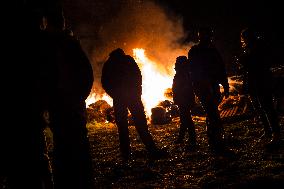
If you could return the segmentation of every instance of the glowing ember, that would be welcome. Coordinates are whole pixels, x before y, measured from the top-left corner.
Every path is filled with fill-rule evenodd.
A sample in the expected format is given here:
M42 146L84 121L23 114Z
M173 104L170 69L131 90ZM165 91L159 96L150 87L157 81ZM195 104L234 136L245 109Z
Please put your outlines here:
M113 105L113 101L112 98L105 93L101 95L97 95L96 93L91 93L88 97L85 102L86 102L86 104L87 108L90 104L94 103L99 100L105 100L108 104L112 106Z

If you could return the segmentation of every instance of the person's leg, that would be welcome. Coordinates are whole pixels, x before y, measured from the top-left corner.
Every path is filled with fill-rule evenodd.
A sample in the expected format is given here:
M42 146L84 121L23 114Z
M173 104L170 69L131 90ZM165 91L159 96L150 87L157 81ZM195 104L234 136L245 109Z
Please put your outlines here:
M210 150L215 153L222 153L225 151L225 147L223 135L223 127L220 116L218 108L218 99L214 99L217 97L214 94L214 89L209 86L205 87L199 90L198 97L202 105L202 106L206 113L207 131L208 142Z
M189 145L193 147L197 146L196 145L196 135L195 126L191 116L191 112L189 108L187 111L187 116L186 116L188 120L187 122L189 139Z
M207 118L208 116L207 130L208 142L211 149L212 150L216 152L218 152L224 150L224 146L223 133L223 126L221 122L217 107L212 103L208 102L207 102L206 106Z
M266 138L271 138L272 136L272 132L270 124L270 121L267 112L266 112L264 107L265 101L263 97L261 96L251 95L251 101L257 117L261 119L260 120L262 123L264 131L264 135L262 135Z
M148 129L147 121L146 116L144 111L144 107L142 101L140 100L142 99L137 97L137 98L132 99L129 104L129 109L133 118L134 123L137 131L150 156L150 158L157 159L163 158L168 156L168 152L167 151L163 149L159 149L155 143L151 134Z
M280 125L278 116L273 103L273 99L271 95L268 94L264 96L262 97L264 98L260 98L260 102L262 106L263 112L263 116L265 116L268 121L267 122L267 126L265 127L270 127L271 129L272 135L272 139L269 143L272 145L277 144L280 142Z
M119 99L113 99L113 104L115 119L118 130L120 145L120 150L122 157L122 158L127 159L129 158L130 152L130 142L128 126L128 111L127 106L125 102Z
M5 152L8 158L6 163L8 168L7 172L8 180L8 188L14 189L29 188L39 188L39 189L43 187L43 176L42 172L43 168L42 149L41 143L42 129L40 113L33 114L32 112L28 112L28 114L22 113L19 118L23 124L15 125L12 128L10 135L5 144L10 148Z
M142 102L140 98L133 98L129 104L129 109L133 119L135 126L136 129L143 143L146 147L147 150L150 151L157 148L156 147L156 146L152 136L149 131L148 128L146 116L144 111L144 107Z
M50 126L53 133L54 149L53 165L54 167L54 177L55 189L68 188L85 188L87 189L92 188L93 171L91 154L90 153L90 146L87 134L86 122L85 115L85 110L82 103L82 105L67 106L63 105L52 109L50 116L51 122Z
M186 107L182 105L178 105L179 109L180 121L179 136L178 137L177 142L181 143L184 140L185 134L187 130L188 126L187 127L188 121L186 110Z

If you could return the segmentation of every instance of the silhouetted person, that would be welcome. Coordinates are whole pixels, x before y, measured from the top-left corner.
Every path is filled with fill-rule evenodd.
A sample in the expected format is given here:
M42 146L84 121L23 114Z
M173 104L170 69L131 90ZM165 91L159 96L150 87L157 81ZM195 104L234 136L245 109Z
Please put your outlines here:
M274 107L273 100L273 91L272 87L273 85L272 74L270 68L272 64L272 60L271 51L265 43L261 35L258 35L256 32L249 28L245 28L247 29L242 30L240 38L243 50L243 53L240 59L240 62L242 66L242 73L244 74L244 78L243 85L245 93L249 94L251 100L257 114L259 116L264 127L264 133L263 137L271 140L268 145L269 146L277 144L280 142L280 127L277 113Z
M41 53L41 47L44 36L43 32L40 27L43 20L43 12L41 8L33 5L28 0L20 3L13 9L12 13L16 20L9 20L10 24L15 26L10 28L7 27L8 32L11 28L13 30L6 36L9 41L10 45L6 46L6 52L3 52L4 57L8 55L9 59L3 59L7 60L7 65L12 66L11 72L3 69L3 73L7 73L5 83L10 83L9 90L3 87L3 95L9 93L8 98L2 98L9 103L9 109L3 108L9 115L2 115L3 121L0 132L0 140L1 158L0 175L3 171L7 177L8 184L7 188L15 189L28 188L43 188L43 176L45 176L47 169L47 165L44 165L44 158L43 154L44 150L43 129L44 121L43 123L42 112L39 93L39 66L42 62ZM15 35L16 30L17 34Z
M130 56L125 54L121 47L112 51L109 55L108 60L104 63L102 71L101 83L103 88L109 96L113 98L113 105L116 124L118 128L119 137L120 145L120 151L123 159L128 160L131 153L130 144L129 132L128 127L128 108L131 114L137 131L150 156L157 158L163 155L162 151L159 150L155 144L153 139L148 129L146 116L144 110L143 104L141 100L142 90L142 76L139 68L137 64L134 59Z
M61 8L53 9L47 12L47 23L46 58L45 56L46 64L42 76L46 87L44 92L45 96L46 109L49 113L50 128L53 134L54 149L53 152L53 161L54 183L55 189L69 188L76 189L87 189L92 188L92 181L93 177L92 170L92 161L88 136L88 132L86 126L86 106L85 101L91 90L93 82L93 73L91 65L78 40L73 36L68 34L71 32L65 32L65 20Z
M218 106L221 101L220 84L223 86L224 90L225 97L229 97L229 86L225 68L222 58L220 54L214 45L212 41L213 35L213 31L209 28L200 28L198 32L199 43L191 48L188 53L188 57L191 74L195 94L199 99L206 114L207 132L208 142L210 149L213 152L221 155L225 153L229 152L225 146L223 135L223 126L220 117Z
M194 148L196 145L196 136L195 127L193 121L191 117L191 109L195 103L195 96L193 90L192 82L190 76L189 69L189 64L186 56L180 56L176 58L175 69L176 73L173 80L172 90L173 92L173 99L174 103L179 107L180 122L179 135L177 141L175 142L179 143L183 142L186 133L188 133L189 142L189 146Z

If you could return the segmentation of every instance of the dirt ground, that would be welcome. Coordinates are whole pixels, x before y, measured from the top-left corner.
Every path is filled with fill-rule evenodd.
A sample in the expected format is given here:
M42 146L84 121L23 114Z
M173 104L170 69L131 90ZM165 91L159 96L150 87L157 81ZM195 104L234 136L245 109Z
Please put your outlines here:
M281 116L281 134L282 142L278 148L273 150L268 151L264 146L265 142L259 139L263 132L261 124L256 124L253 119L244 119L229 124L225 124L225 136L227 144L236 154L234 158L215 157L211 154L208 148L204 117L195 117L198 147L196 151L189 149L186 141L182 144L175 144L179 126L179 120L175 119L172 123L161 125L149 125L149 129L159 147L167 149L169 156L159 160L152 160L148 157L143 145L137 134L134 126L129 126L132 153L130 161L126 163L121 160L119 152L119 144L116 124L108 123L89 122L87 126L90 140L95 174L94 178L95 188L183 188L198 189L196 188L223 189L256 188L283 188L284 184L284 116ZM5 176L0 179L0 189L7 189L5 182Z
M96 188L203 188L253 188L262 186L262 188L283 188L284 180L284 141L277 149L271 150L267 150L264 145L264 141L259 139L263 132L261 125L257 124L251 119L243 120L233 123L225 124L225 137L228 145L236 154L234 158L215 157L211 154L208 148L204 119L195 119L197 135L198 147L197 151L191 151L186 144L175 144L174 142L177 136L179 121L178 119L169 124L163 125L149 125L149 129L154 137L159 147L167 149L169 153L169 157L154 161L148 158L143 146L137 134L134 126L129 126L131 141L132 154L131 159L128 163L124 163L119 156L119 143L116 125L109 123L89 123L88 126L92 148L92 153L94 162L95 178L95 182ZM282 140L284 139L283 116L281 118Z

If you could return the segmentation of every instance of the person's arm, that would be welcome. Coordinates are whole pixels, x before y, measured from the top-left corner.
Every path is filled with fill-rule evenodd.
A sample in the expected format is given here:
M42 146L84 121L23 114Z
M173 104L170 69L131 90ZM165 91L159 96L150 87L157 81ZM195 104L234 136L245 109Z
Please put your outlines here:
M216 48L216 58L217 74L217 81L222 85L224 90L224 94L225 98L228 98L229 96L229 86L227 73L226 69L225 64L221 55L217 50Z
M111 75L110 71L111 69L109 60L107 60L104 64L102 70L101 81L102 87L109 96L113 97L113 92L111 83L112 79L111 81Z
M131 86L135 86L135 87L138 91L138 93L141 97L142 93L142 75L140 69L138 65L134 59L134 58L128 55L127 54L127 58L130 63L130 71L132 74L131 73L132 77L133 84L132 82Z

